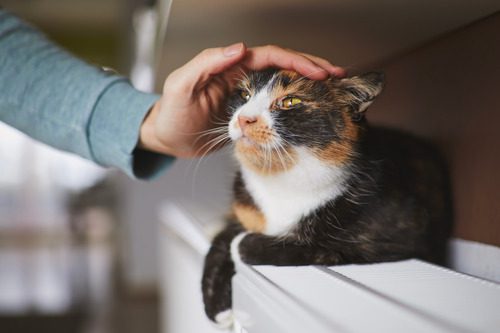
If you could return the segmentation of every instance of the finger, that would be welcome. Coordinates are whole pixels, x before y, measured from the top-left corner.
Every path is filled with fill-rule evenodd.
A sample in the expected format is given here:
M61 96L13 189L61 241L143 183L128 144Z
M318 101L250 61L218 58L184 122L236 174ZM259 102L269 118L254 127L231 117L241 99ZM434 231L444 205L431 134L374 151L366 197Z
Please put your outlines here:
M341 67L337 66L334 65L327 60L310 54L304 53L299 53L302 55L308 58L318 65L327 70L330 74L335 76L338 77L345 77L347 73L345 69Z
M193 84L204 84L213 76L221 73L230 68L243 59L246 52L246 46L242 43L237 43L226 47L205 49L182 67L182 74L187 81Z
M250 70L261 70L270 67L278 67L284 69L293 70L307 77L320 80L328 77L330 72L307 57L303 55L290 50L286 50L276 46L270 45L268 46L256 47L247 50L247 56L242 63Z

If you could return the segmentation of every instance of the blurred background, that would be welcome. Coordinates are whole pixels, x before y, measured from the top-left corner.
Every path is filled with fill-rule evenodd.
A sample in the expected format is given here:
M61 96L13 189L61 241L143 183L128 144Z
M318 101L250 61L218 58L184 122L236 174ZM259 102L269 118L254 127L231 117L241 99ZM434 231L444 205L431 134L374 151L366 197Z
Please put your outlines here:
M157 332L159 328L156 271L155 231L146 229L135 236L128 227L127 212L123 210L127 198L121 194L124 187L131 186L132 181L122 181L125 177L101 168L78 157L51 149L0 123L0 332ZM99 0L25 0L7 1L1 0L0 4L42 30L48 37L90 63L115 70L129 76L134 60L135 31L133 21L134 13L148 8L151 4L146 1ZM153 213L148 216L141 216L137 222L156 227ZM139 253L133 249L131 244L141 249Z
M498 215L493 202L499 196L493 185L498 177L499 155L480 150L475 143L498 141L498 134L493 127L499 116L487 110L498 110L498 101L486 96L484 87L499 87L498 42L494 43L500 23L498 0L465 1L329 0L176 1L132 0L0 0L0 5L37 26L53 40L89 62L130 76L135 87L148 91L159 91L166 75L205 48L245 41L249 45L275 44L322 56L354 72L370 69L383 69L389 76L386 91L368 116L377 123L401 127L429 138L441 146L453 164L452 173L458 207L458 236L500 246L500 232L494 221ZM119 172L102 169L92 163L34 142L17 131L0 124L0 332L159 332L158 285L160 281L158 236L159 210L165 200L190 200L223 212L227 210L234 165L227 149L201 160L179 161L156 182L135 182ZM474 226L469 223L478 213L482 216ZM479 102L480 108L474 115L469 112ZM485 124L476 121L485 117L491 120ZM487 200L470 200L483 195Z

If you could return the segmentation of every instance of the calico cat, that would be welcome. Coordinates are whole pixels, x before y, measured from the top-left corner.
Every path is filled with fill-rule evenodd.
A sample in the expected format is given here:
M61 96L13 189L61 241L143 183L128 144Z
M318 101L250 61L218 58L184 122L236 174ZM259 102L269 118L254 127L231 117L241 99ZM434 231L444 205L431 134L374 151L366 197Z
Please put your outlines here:
M366 122L365 111L382 90L383 74L372 73L340 79L335 77L324 81L313 81L289 71L269 70L251 73L239 83L238 92L229 100L230 120L227 127L240 168L234 182L233 216L225 228L215 238L205 260L202 287L206 313L210 319L223 326L231 324L231 279L235 272L234 261L238 260L255 265L332 265L392 261L415 257L439 263L444 261L446 241L450 231L451 209L446 168L438 152L430 145L407 134L392 130L372 127Z

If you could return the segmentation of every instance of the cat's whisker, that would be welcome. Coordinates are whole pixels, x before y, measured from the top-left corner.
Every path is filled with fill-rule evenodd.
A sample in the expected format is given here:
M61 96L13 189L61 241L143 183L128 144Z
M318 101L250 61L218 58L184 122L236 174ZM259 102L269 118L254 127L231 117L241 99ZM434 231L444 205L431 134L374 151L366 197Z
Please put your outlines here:
M202 154L198 159L198 163L195 167L194 174L195 175L202 161L212 150L214 148L218 145L225 143L227 142L225 141L230 141L230 137L226 134L222 134L222 135L216 137L212 139L206 143L201 147L198 149L196 155L202 151L203 150L204 150Z
M227 132L227 124L221 124L224 126L220 126L201 131L188 133L190 134L187 135L197 136L193 143L194 146L196 146L198 142L206 136L211 135Z
M216 127L201 131L197 132L193 132L192 134L202 135L209 134L215 132L223 131L227 131L227 126L220 126ZM226 123L225 125L227 125Z
M223 136L223 135L218 138L220 139L214 142L213 142L211 146L199 157L197 162L193 171L191 192L194 196L195 190L196 178L200 167L202 162L205 161L208 154L213 148L219 144L224 144L231 140L230 139L229 136Z
M222 120L218 121L212 121L213 126L214 125L218 125L223 127L227 127L229 124L229 122L227 121Z
M210 140L221 135L227 134L227 131L223 130L219 131L215 131L204 133L198 136L196 140L193 143L194 146L196 146L200 140ZM207 137L209 138L206 138Z
M289 161L293 165L297 164L296 163L295 159L292 157L285 147L282 141L284 141L288 146L288 143L282 138L279 135L275 134L274 135L273 142L275 146L276 146L283 151ZM276 131L279 132L279 126L274 125ZM285 170L287 169L289 168L285 168Z
M286 171L287 169L285 162L283 159L283 158L280 151L280 147L276 145L274 147L273 145L273 150L276 151L278 158L283 169L283 171Z
M209 140L206 142L210 142L210 141L215 139L221 135L228 135L227 130L228 129L222 128L219 128L215 129L209 130L202 134L198 136L194 142L193 141L193 146L196 146L200 140ZM204 138L207 136L215 136L212 138ZM202 151L197 151L196 154L197 155Z
M273 145L270 142L269 145L269 153L271 166L270 164L270 171L273 171L275 167L275 161L277 158L277 154L275 153L275 149Z
M277 152L279 156L284 171L288 170L289 168L286 162L284 157L281 152L281 148L278 147Z
M196 156L200 153L205 146L205 145L209 144L211 140L216 140L219 136L224 135L228 135L226 127L222 126L223 127L217 127L201 131L194 133L198 134L196 139L194 140L193 145L193 146L197 146L198 142L203 139L205 139L204 137L211 135L216 135L216 136L207 141L204 145L197 149L197 151L193 154ZM186 172L191 168L193 163L194 163L195 159L192 159L186 169Z
M227 143L231 139L228 137L220 137L216 140L212 142L211 143L211 144L204 152L199 158L199 161L196 168L197 170L197 168L201 162L212 150L214 148L219 145Z
M269 172L270 168L270 162L269 158L270 156L267 142L263 149L264 151L264 170L267 174Z
M214 129L210 131L208 131L199 135L198 138L199 139L203 138L203 137L216 134L220 134L227 133L227 129L225 128L217 128L219 129Z
M220 116L214 113L211 114L211 120L210 118L211 123L215 124L219 124L226 125L229 123L229 119L227 118L220 117ZM228 115L226 114L225 114L226 116Z
M272 150L272 146L268 143L266 143L266 147L267 165L267 171L269 175L272 171L273 162L272 157L273 159Z
M207 154L208 153L220 143L218 140L220 140L222 138L226 139L230 139L228 133L223 133L211 139L206 142L199 148L197 150L195 153L196 156L200 154L200 152L203 156ZM214 145L211 144L215 142L217 143ZM211 146L207 149L206 148L207 146Z
M278 155L283 168L283 171L285 171L289 169L288 165L289 165L285 160L285 155L284 155L280 152L282 151L287 154L288 154L286 150L279 141L275 141L275 143L276 151ZM289 155L288 158L290 158Z
M288 151L280 141L277 141L277 143L282 150L283 150L287 157L290 161L292 164L293 165L297 164L296 163L295 159L292 157Z

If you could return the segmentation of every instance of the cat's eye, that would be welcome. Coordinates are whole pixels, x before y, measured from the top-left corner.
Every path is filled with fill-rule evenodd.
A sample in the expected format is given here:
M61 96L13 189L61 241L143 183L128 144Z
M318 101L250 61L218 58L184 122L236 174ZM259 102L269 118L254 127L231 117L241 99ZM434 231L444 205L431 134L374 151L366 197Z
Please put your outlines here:
M242 98L246 101L248 101L249 100L251 96L249 92L245 90L241 90L240 93L241 98Z
M282 109L290 109L302 103L302 101L300 98L291 96L293 97L287 97L282 100L280 104L281 104L280 107Z

